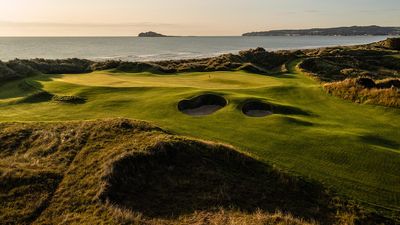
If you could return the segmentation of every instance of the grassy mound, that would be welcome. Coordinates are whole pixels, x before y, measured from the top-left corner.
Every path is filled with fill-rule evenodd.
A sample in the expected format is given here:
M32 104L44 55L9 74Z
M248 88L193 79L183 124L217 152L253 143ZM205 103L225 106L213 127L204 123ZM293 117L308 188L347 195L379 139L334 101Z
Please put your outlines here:
M48 102L52 101L57 103L76 104L84 104L86 101L86 99L78 96L59 96L45 91L41 91L39 90L15 102L18 104L19 103L33 103Z
M78 96L62 96L54 95L51 100L55 102L61 103L74 104L84 104L86 101L86 99Z
M207 220L219 224L253 224L303 224L312 219L325 224L332 224L342 220L353 223L353 219L366 222L376 222L379 217L369 217L355 208L350 208L342 201L332 198L321 186L282 173L265 164L226 146L173 136L147 123L121 119L82 122L48 123L4 123L0 124L0 221L7 224L53 224L68 223L91 224L200 224ZM279 209L286 213L274 213Z
M377 43L378 45L388 49L396 50L400 50L400 38L388 38L388 39Z
M399 51L382 49L380 43L386 43L389 45L399 42L400 38L389 39L384 41L367 45L340 47L334 47L310 50L304 50L303 52L306 57L298 67L322 82L329 82L340 81L349 78L355 78L361 76L367 76L376 79L394 78L400 76L400 64Z
M213 113L221 109L227 105L228 104L226 99L218 95L212 94L205 94L193 98L188 100L183 100L178 103L178 110L186 114L196 116L204 115L208 115Z
M388 79L380 80L376 81L376 87L381 89L388 88L395 88L400 89L400 77L399 79L389 78Z
M150 72L156 74L170 74L178 72L194 72L227 71L244 70L259 73L263 73L277 69L279 73L281 67L296 56L290 52L268 52L261 48L242 51L237 55L227 54L216 57L210 58L186 60L179 60L156 62L138 62L108 61L95 62L89 60L72 58L72 59L55 60L39 59L35 59L27 60L17 59L6 62L0 62L0 81L6 81L19 79L41 74L73 74L91 72L101 70L113 70L121 72L139 73L144 72Z
M167 69L172 72L200 72L223 71L227 71L244 70L262 74L274 70L281 72L280 67L297 56L293 53L288 51L274 52L269 52L262 48L257 48L239 52L239 55L231 54L226 54L212 58L189 60L164 61L158 62L152 62Z
M0 218L1 224L28 224L36 220L49 205L52 198L58 186L62 180L64 173L78 151L83 147L85 135L79 127L71 128L71 125L67 125L59 124L55 125L33 124L0 124Z
M251 63L245 63L245 64L239 67L238 69L241 70L252 73L262 74L267 72L267 71Z
M324 87L327 91L329 93L336 96L359 103L363 103L381 105L393 107L400 107L400 79L388 79L375 81L369 78L358 78L354 79L347 79L343 81L336 82L325 84Z
M300 70L316 79L324 84L327 92L339 97L361 103L375 104L392 107L398 107L398 100L397 81L400 77L400 60L398 48L400 38L390 38L380 42L367 45L358 46L326 48L317 50L308 50L304 51L306 56L311 56L303 60L298 66ZM381 84L376 86L375 81ZM396 89L386 89L392 87ZM372 91L371 88L377 88Z
M54 60L40 59L36 59L26 60L17 59L6 62L0 62L0 80L4 81L7 80L13 80L27 77L42 73L47 74L75 73L82 73L91 71L89 66L94 63L88 60L76 59Z
M51 100L54 96L54 95L48 92L44 91L38 91L31 94L17 101L17 103L33 103L46 102Z
M306 59L298 66L303 70L308 73L321 82L331 82L340 81L349 78L355 78L361 76L367 76L376 79L381 79L399 77L400 65L400 59L393 56L371 56L365 55L361 57L347 56L340 56L319 57Z
M273 212L277 210L287 212L299 217L321 221L329 221L334 214L329 205L330 200L321 187L295 179L280 173L260 162L226 147L213 145L187 140L178 140L170 142L162 142L142 153L135 153L124 157L113 163L109 173L105 179L106 187L101 195L103 199L116 206L140 212L149 217L175 217L201 210L214 210L220 208L233 208L248 212L254 212L258 210Z

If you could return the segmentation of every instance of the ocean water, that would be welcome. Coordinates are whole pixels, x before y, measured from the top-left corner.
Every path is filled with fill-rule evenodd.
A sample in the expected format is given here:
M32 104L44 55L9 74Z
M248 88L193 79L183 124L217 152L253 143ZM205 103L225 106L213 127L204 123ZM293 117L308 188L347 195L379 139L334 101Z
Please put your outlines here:
M236 53L241 50L245 50L251 48L262 47L268 50L299 49L312 48L330 46L345 45L364 44L386 39L386 36L361 36L343 37L305 36L295 37L285 36L283 37L176 37L154 38L124 37L0 37L0 60L5 61L17 58L25 59L38 58L56 59L67 58L82 58L94 60L105 60L112 59L130 61L150 61L179 59L200 58L213 56L225 53Z

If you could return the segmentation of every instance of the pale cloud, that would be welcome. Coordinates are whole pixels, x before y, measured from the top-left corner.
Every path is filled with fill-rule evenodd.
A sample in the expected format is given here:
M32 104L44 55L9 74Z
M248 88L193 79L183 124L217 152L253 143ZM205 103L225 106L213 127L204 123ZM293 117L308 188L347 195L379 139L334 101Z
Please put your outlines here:
M56 36L69 35L88 36L105 35L116 36L135 35L140 32L150 30L171 35L239 35L245 32L272 29L297 29L315 27L324 27L358 25L366 25L399 26L400 16L400 0L338 0L332 1L310 0L293 0L289 1L265 0L112 0L0 0L0 22L0 32L1 36L41 36L45 35Z
M171 27L182 26L182 24L162 23L147 22L127 23L62 23L40 22L22 22L4 21L0 21L0 26L10 26L31 27L52 27L56 26L69 27Z

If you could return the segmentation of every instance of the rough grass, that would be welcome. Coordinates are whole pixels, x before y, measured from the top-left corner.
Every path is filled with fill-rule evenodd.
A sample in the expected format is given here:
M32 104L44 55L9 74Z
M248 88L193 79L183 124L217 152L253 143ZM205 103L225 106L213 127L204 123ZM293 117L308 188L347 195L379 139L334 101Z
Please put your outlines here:
M78 96L58 96L56 95L51 98L52 101L61 103L74 104L84 104L86 101L86 99Z
M399 89L398 80L400 77L400 67L399 52L397 46L400 40L400 38L395 38L380 42L368 45L347 47L337 47L314 50L308 50L304 51L307 56L298 66L300 70L323 84L327 92L341 98L359 103L363 103L387 106L390 107L399 107L398 97ZM362 77L366 77L376 81L380 85L376 85L373 89L366 87L356 85L356 81Z
M322 48L320 49L304 50L303 61L298 67L322 82L332 82L341 81L350 78L356 78L362 76L367 76L376 79L395 78L400 76L400 70L399 49L395 47L400 42L400 38L388 38L387 40L370 44L357 46L337 47Z
M400 70L400 61L398 58L391 56L370 56L366 55L358 57L350 56L340 56L318 57L305 59L299 66L306 72L310 73L317 79L322 82L330 82L341 81L347 78L356 78L360 76L367 76L376 79L395 78L400 76L399 72Z
M0 220L2 224L182 224L279 224L283 225L296 224L336 224L345 219L351 223L358 221L364 224L372 224L382 220L378 217L371 217L352 205L333 197L322 186L281 172L228 146L175 136L147 123L121 119L80 122L44 123L0 123L0 201Z
M377 85L371 88L365 87L357 83L357 79L346 79L346 80L338 82L329 83L324 85L324 87L328 93L332 94L335 96L358 103L362 103L380 105L392 107L400 107L400 86L398 87L390 84L400 82L399 78L395 80L391 79L387 80L376 81Z

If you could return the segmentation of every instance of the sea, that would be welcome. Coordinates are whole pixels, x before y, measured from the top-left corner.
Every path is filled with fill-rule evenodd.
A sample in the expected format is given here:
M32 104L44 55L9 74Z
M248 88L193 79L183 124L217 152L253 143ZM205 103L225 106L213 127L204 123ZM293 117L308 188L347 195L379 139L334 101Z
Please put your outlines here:
M158 38L134 37L0 37L0 61L6 61L18 58L22 59L43 58L49 59L82 58L96 61L111 60L136 61L151 61L202 58L215 56L226 53L237 53L242 50L246 50L252 48L262 47L270 51L314 48L331 46L364 44L384 40L388 36L281 36L275 36L271 37L162 37Z

